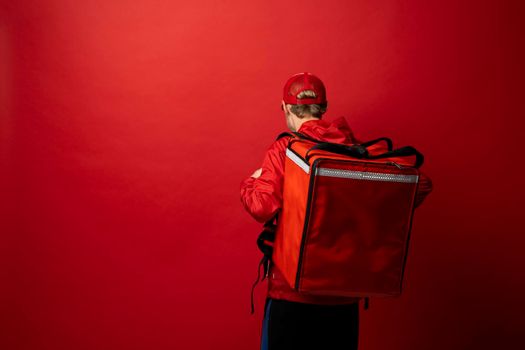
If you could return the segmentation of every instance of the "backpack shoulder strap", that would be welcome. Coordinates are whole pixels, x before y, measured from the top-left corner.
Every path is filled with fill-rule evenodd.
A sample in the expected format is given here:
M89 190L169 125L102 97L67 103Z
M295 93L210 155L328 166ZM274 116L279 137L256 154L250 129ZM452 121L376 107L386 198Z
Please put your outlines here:
M283 137L287 136L291 136L292 138L296 136L295 135L289 132L283 132L277 136L276 140L278 140Z
M301 133L297 132L284 132L280 134L279 134L277 138L275 139L277 140L281 138L286 136L290 136L293 138L304 139L317 143L322 143L323 141L315 139L311 137Z

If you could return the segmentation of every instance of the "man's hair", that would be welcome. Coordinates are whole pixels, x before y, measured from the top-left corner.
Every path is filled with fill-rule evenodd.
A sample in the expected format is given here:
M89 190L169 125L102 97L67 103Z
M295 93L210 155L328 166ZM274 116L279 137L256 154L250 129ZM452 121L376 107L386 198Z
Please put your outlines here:
M327 106L327 102L322 104L308 104L290 105L291 112L299 117L304 117L307 113L317 118L321 119L323 114L326 112ZM317 96L315 92L311 90L304 90L297 95L297 99L310 98L316 98Z

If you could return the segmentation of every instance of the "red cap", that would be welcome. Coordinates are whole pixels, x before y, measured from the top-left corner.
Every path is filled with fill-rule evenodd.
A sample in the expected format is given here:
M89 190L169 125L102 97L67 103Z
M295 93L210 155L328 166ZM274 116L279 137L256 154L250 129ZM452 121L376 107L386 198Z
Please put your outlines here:
M287 104L321 104L326 103L326 92L324 84L319 78L312 74L307 72L302 73L298 73L289 78L284 87L283 101ZM298 99L296 95L305 90L310 90L314 91L317 97L315 98L306 98Z

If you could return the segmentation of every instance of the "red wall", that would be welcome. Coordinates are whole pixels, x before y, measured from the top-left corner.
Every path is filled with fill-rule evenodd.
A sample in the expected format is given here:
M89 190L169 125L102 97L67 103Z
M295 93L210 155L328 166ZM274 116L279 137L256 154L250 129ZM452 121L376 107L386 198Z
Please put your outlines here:
M517 149L521 146L523 109L518 93L523 83L522 15L519 7L505 1L304 1L293 4L281 1L148 1L2 0L0 10L0 159L1 163L0 272L0 349L258 349L265 285L256 290L256 315L249 316L249 292L260 256L254 243L260 227L243 209L239 199L239 182L258 168L266 148L286 126L279 107L283 83L293 73L310 70L325 80L330 105L326 120L345 115L359 138L390 136L400 145L413 145L426 155L425 170L434 180L434 191L416 212L404 294L399 299L372 299L370 311L361 313L361 349L512 349L524 325L523 180Z

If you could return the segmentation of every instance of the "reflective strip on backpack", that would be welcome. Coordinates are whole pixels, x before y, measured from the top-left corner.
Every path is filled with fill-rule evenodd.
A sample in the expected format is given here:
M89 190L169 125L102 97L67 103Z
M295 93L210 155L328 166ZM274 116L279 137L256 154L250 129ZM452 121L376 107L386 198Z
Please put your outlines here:
M308 175L309 172L309 165L305 162L298 156L292 151L288 148L286 150L286 156L291 159L294 163L304 170Z
M353 179L379 181L394 182L413 183L417 183L418 179L418 175L392 174L386 173L368 172L349 170L326 168L318 168L315 176L324 176Z
M341 178L345 178L363 180L410 183L418 183L418 175L395 174L372 172L339 169L327 168L317 168L315 176L325 176ZM305 162L291 150L287 148L286 151L286 156L302 169L308 175L310 171L309 165Z

